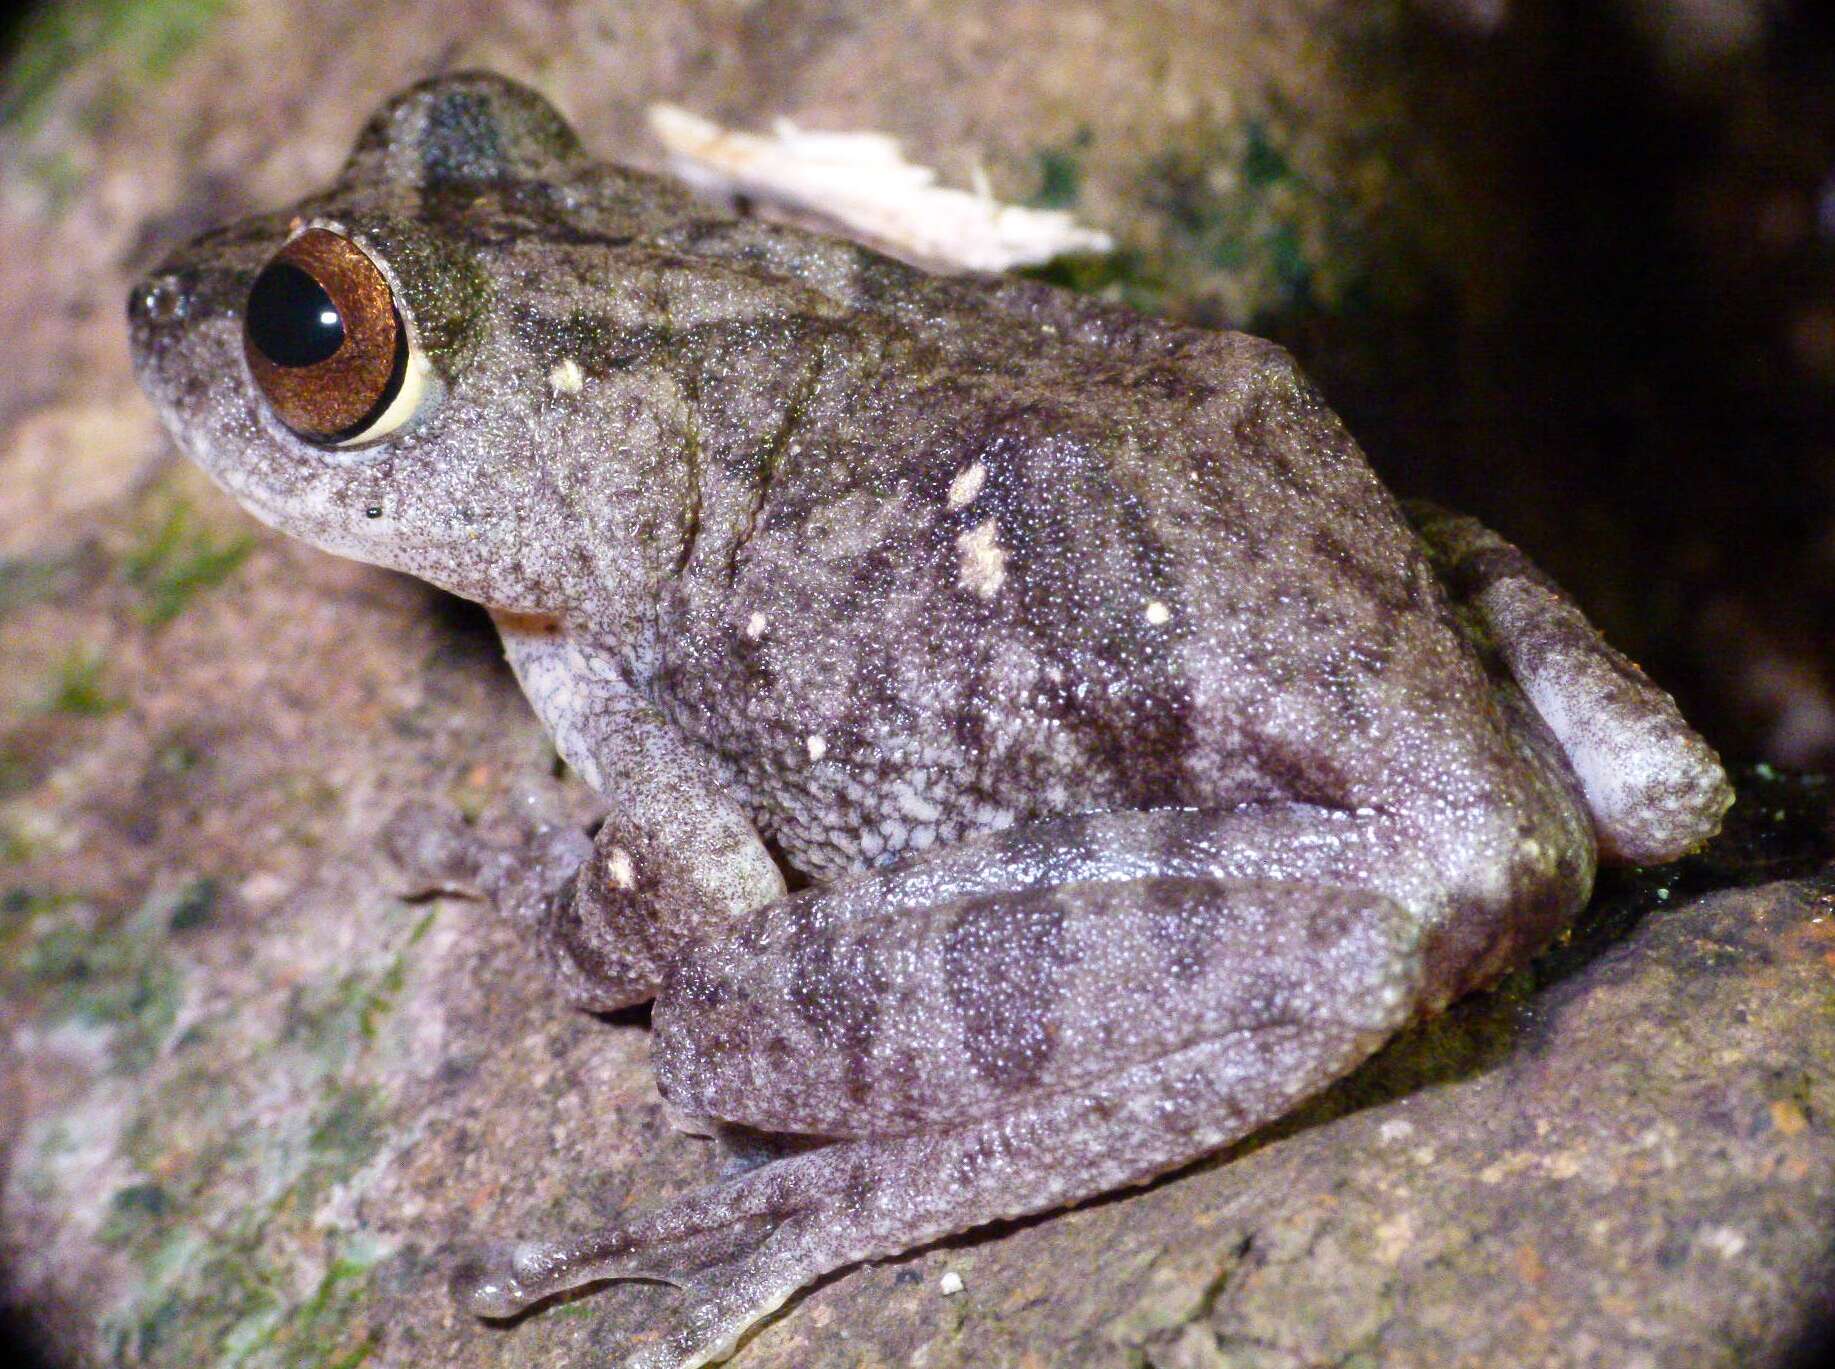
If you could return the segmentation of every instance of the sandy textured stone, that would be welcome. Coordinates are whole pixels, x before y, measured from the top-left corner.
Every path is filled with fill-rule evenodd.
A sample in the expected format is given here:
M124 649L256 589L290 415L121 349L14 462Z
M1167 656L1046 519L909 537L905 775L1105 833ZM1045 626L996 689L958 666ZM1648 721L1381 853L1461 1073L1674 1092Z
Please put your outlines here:
M1341 346L1388 345L1387 310L1497 290L1509 241L1482 195L1439 195L1459 158L1403 116L1463 108L1459 90L1423 90L1405 6L753 2L453 5L328 1L307 7L154 0L120 7L61 80L15 70L0 135L0 331L8 345L0 419L0 1297L42 1326L60 1362L91 1365L601 1364L657 1290L618 1287L491 1329L455 1315L441 1291L451 1251L483 1232L569 1228L698 1182L705 1145L672 1132L650 1084L641 1019L593 1020L549 1002L533 960L482 907L406 901L378 835L401 803L423 798L488 815L524 787L552 783L553 759L479 615L399 577L339 563L262 533L172 454L128 379L119 306L131 271L177 237L322 180L378 98L434 68L486 63L541 84L604 153L650 162L643 108L666 97L740 126L787 114L810 126L883 128L962 185L981 164L1003 196L1074 205L1128 251L1081 282L1196 318L1337 319ZM1835 958L1826 789L1748 775L1735 836L1687 868L1608 886L1575 943L1409 1039L1244 1152L1129 1195L832 1279L795 1302L744 1348L747 1366L1483 1364L1766 1364L1818 1304L1835 1212ZM1482 237L1488 269L1463 264Z

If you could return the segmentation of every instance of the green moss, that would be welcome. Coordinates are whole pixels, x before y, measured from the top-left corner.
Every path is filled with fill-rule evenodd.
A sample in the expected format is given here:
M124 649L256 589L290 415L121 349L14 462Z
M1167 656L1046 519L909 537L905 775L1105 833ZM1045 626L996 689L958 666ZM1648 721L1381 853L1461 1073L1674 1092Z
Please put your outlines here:
M183 1324L188 1308L177 1298L167 1298L158 1303L149 1315L141 1320L133 1343L134 1357L143 1363L152 1360L158 1349L172 1339L172 1334ZM128 1346L117 1340L117 1362L128 1362Z
M33 857L34 847L25 835L9 823L0 823L0 866L23 864ZM5 782L8 777L4 764L0 762L0 798L11 792Z
M56 918L77 901L73 895L14 887L0 896L0 988L10 987L19 977L25 960L23 951L38 934L41 920Z
M7 932L17 931L27 936L36 935L41 942L69 940L70 944L79 946L88 934L80 926L72 925L85 903L77 895L53 891L47 892L11 890L3 898L4 920L0 922L0 928ZM15 963L29 966L32 956L19 954Z
M1145 312L1164 313L1167 302L1167 283L1140 252L1121 249L1111 253L1095 255L1077 254L1062 256L1042 266L1020 270L1017 274L1078 292L1116 301Z
M410 930L403 948L381 965L352 970L331 981L299 986L289 1002L281 1040L318 1056L329 1065L342 1065L359 1049L375 1040L385 1018L394 1010L407 977L410 951L425 935L437 913L430 909Z
M0 79L0 125L30 130L38 124L50 99L67 74L108 50L119 50L131 56L131 74L140 80L161 78L197 42L226 4L226 0L55 0L38 8L21 27L16 54Z
M1271 142L1267 128L1263 121L1251 119L1245 123L1243 131L1243 146L1240 159L1243 181L1251 190L1263 190L1292 176L1292 168L1286 157Z
M1303 244L1297 231L1292 225L1282 224L1276 226L1268 235L1265 245L1272 274L1287 298L1295 305L1305 307L1313 304L1313 270L1305 256Z
M1051 209L1068 209L1076 205L1081 196L1083 172L1081 155L1090 145L1093 139L1090 129L1084 128L1066 145L1041 149L1034 154L1039 185L1026 202L1036 207Z
M47 558L0 558L0 620L27 605L54 598L74 582L77 558L74 554Z
M173 1202L165 1190L155 1183L142 1183L119 1189L111 1199L108 1212L98 1234L104 1245L117 1246L140 1237L150 1228L157 1226L172 1210Z
M117 1073L134 1073L150 1065L170 1036L178 1012L180 979L174 967L166 959L149 957L137 963L113 983L100 984L83 996L77 1013L91 1023L112 1028L111 1056Z
M54 917L37 916L18 941L24 942L14 954L15 974L24 990L44 997L44 1013L49 1019L74 1021L108 1030L111 1061L118 1072L131 1072L148 1067L168 1039L177 1016L181 985L180 973L166 954L163 933L171 902L155 898L115 926L99 928L58 908Z
M196 1349L208 1343L216 1353L208 1359L200 1356L190 1362L236 1365L269 1341L286 1316L286 1302L280 1291L285 1285L279 1271L273 1268L249 1242L219 1248L198 1272L196 1282L206 1293L191 1307L187 1330Z
M366 1041L374 1039L381 1020L393 1010L406 980L408 959L407 952L420 942L431 926L436 914L431 908L416 924L410 933L405 949L393 957L360 1006L359 1031Z
M20 751L12 745L0 746L0 801L25 792L35 785L35 768Z
M264 1347L278 1352L278 1363L291 1369L354 1369L375 1353L377 1332L362 1322L359 1315L370 1299L369 1275L377 1260L376 1251L363 1247L353 1247L330 1264L313 1294L276 1326Z
M1158 214L1165 230L1159 246L1169 272L1178 278L1176 298L1212 296L1222 301L1230 324L1268 332L1292 316L1362 307L1371 298L1374 248L1361 210L1330 185L1308 176L1290 155L1283 126L1270 119L1256 118L1204 128L1143 165L1136 194Z
M122 1127L118 1151L160 1184L135 1184L113 1195L102 1223L108 1241L142 1276L142 1290L109 1331L123 1361L270 1369L279 1366L356 1369L379 1351L371 1272L390 1247L332 1236L331 1258L316 1286L300 1291L300 1249L326 1239L319 1218L331 1194L366 1170L391 1132L391 1096L372 1071L374 1038L389 1037L385 1022L406 989L415 948L433 926L434 909L403 910L389 931L390 948L295 989L279 1039L242 1040L233 1010L214 1020L239 1064L227 1068L222 1048L191 1057L165 1047L158 1083ZM207 880L196 880L145 904L116 931L93 939L109 947L170 945L172 928L207 914L221 896ZM284 1072L312 1097L311 1113L292 1112L270 1128L246 1128L250 1067ZM39 949L38 970L69 976L87 967L77 987L87 993L130 953L115 949L99 959L81 938L60 939ZM47 943L52 927L40 925L37 939Z
M79 647L71 650L58 665L46 697L45 706L52 711L76 716L93 717L106 716L122 707L122 700L108 693L103 684L105 661L103 653L95 648Z
M162 519L146 528L140 540L123 560L123 575L142 597L136 613L148 626L159 626L179 616L198 592L223 582L244 562L254 544L246 534L219 542L208 529L196 526L189 506L181 501L171 504Z
M354 1168L374 1153L379 1143L378 1131L380 1122L379 1095L373 1087L349 1090L337 1096L329 1109L314 1127L308 1138L309 1147L315 1156L336 1161L343 1170Z
M206 878L200 878L189 883L181 889L174 902L168 921L169 931L180 932L208 924L212 919L219 890L216 881Z
M293 1267L271 1258L275 1226L323 1193L321 1181L302 1199L300 1183L292 1185L276 1200L244 1211L233 1232L202 1238L176 1203L159 1207L153 1219L170 1229L157 1231L148 1223L151 1208L161 1202L137 1190L123 1190L112 1205L125 1224L141 1223L129 1238L148 1237L148 1250L138 1259L147 1279L145 1297L114 1332L117 1361L223 1366L263 1365L319 1369L363 1364L377 1349L370 1274L387 1249L360 1236L341 1242L312 1293L295 1300Z

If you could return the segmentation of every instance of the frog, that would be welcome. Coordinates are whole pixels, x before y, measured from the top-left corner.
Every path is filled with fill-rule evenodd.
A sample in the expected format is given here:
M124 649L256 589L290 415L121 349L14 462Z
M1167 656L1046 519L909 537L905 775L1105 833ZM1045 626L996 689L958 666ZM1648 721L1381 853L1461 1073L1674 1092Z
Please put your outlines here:
M471 1314L496 1320L605 1279L660 1283L654 1318L630 1333L629 1365L681 1369L729 1357L750 1328L827 1273L1160 1178L1256 1132L1357 1067L1405 1027L1527 964L1586 906L1599 865L1673 861L1711 838L1733 798L1722 764L1673 703L1525 553L1471 517L1394 497L1287 350L1249 334L1170 322L1029 278L925 272L855 242L711 205L669 179L596 160L542 95L493 73L461 71L405 90L372 116L329 189L197 237L132 287L127 310L135 373L177 445L257 518L322 550L413 575L488 610L516 678L566 764L603 802L597 830L532 819L513 841L427 836L421 854L516 918L563 1000L597 1013L648 1003L655 1084L684 1127L712 1139L719 1162L707 1184L584 1232L481 1241L454 1255L451 1292Z

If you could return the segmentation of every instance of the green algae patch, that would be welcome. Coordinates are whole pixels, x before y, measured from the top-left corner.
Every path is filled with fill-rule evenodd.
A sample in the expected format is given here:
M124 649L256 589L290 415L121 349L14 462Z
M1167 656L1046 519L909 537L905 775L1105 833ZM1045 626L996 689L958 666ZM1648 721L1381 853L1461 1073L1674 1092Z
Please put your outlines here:
M0 821L0 866L22 865L33 858L34 847L30 839L9 822ZM13 783L18 772L8 767L5 757L0 756L0 800L15 792Z
M247 999L193 1023L161 1056L159 1082L139 1096L116 1147L139 1170L139 1179L106 1196L99 1227L104 1241L142 1272L141 1293L112 1317L106 1336L124 1362L180 1363L243 1369L357 1369L381 1347L372 1271L394 1248L326 1221L402 1131L389 1086L412 1039L411 1025L391 1029L413 973L414 951L437 914L398 905L378 940L350 961L329 960L294 986L282 1010L251 1032ZM211 934L222 895L213 881L198 879L179 886L138 915L172 941L175 928L191 936ZM268 1097L266 1122L248 1125L256 1097ZM207 1051L186 1053L185 1037L210 1041Z
M156 895L114 927L103 927L69 909L41 910L65 915L34 917L34 930L26 934L14 960L19 985L42 1002L45 1017L105 1032L112 1066L118 1073L131 1073L150 1066L168 1040L177 1017L183 977L166 952L165 935L171 901Z
M52 712L81 717L102 717L123 708L123 700L109 691L104 682L106 667L105 654L98 648L79 647L71 650L58 664L46 692L45 707Z
M243 533L222 540L212 530L199 524L188 502L174 501L159 519L149 524L123 559L122 570L126 580L139 594L136 614L147 626L158 627L178 617L198 593L222 583L240 567L254 546L253 538Z
M201 878L189 882L178 891L168 918L168 929L173 932L183 932L209 924L213 918L219 891L218 882L209 878Z
M1423 269L1402 243L1389 241L1382 214L1399 174L1372 153L1304 145L1301 133L1271 112L1247 118L1196 120L1128 170L1119 196L1144 211L1124 244L1113 253L1062 258L1020 274L1069 289L1209 326L1239 327L1276 335L1293 322L1325 316L1360 316L1411 299ZM1037 187L1028 202L1041 207L1072 209L1083 197L1087 137L1035 152Z
M45 557L16 557L0 558L0 621L27 606L54 600L69 591L78 581L81 558L76 553Z
M1016 274L1083 294L1097 296L1147 313L1168 314L1173 303L1170 282L1145 253L1135 249L1121 248L1105 254L1065 254L1041 266L1022 269Z
M1350 288L1366 274L1369 244L1363 241L1359 217L1325 185L1301 173L1282 144L1279 132L1268 120L1253 119L1205 130L1187 146L1173 148L1147 163L1141 181L1142 200L1158 213L1167 230L1166 254L1174 261L1199 263L1232 278L1233 321L1253 327L1268 319L1337 306L1359 292Z
M379 1336L374 1327L358 1327L358 1315L370 1299L370 1273L379 1255L372 1249L353 1246L353 1251L333 1260L312 1295L277 1326L269 1342L278 1355L278 1363L292 1369L354 1369L372 1356Z
M117 1246L141 1240L151 1231L158 1229L175 1208L173 1197L160 1184L148 1182L130 1185L116 1191L110 1200L108 1212L98 1232L98 1238L104 1245Z
M129 58L129 75L135 79L160 79L195 45L226 6L226 0L69 0L41 5L21 26L16 54L0 79L0 126L29 131L36 126L66 75L111 50ZM86 112L91 119L107 112L105 105Z
M380 1332L364 1314L372 1302L371 1272L386 1252L363 1238L344 1239L315 1285L302 1299L296 1290L297 1278L287 1266L264 1259L258 1222L250 1222L248 1230L206 1254L195 1243L186 1248L183 1259L168 1266L168 1275L186 1267L188 1274L168 1281L132 1316L114 1326L111 1338L116 1362L188 1364L223 1369L259 1365L267 1369L353 1369L374 1354Z
M1064 210L1074 208L1081 198L1084 173L1083 158L1093 141L1092 131L1086 127L1079 130L1076 136L1064 144L1040 149L1033 155L1039 184L1026 203L1038 208Z
M341 1170L352 1170L372 1156L380 1146L380 1131L386 1121L380 1091L373 1087L358 1087L339 1094L308 1136L308 1146L315 1158L329 1162Z
M401 949L379 965L367 966L319 983L301 986L290 999L282 1032L283 1041L324 1060L340 1060L377 1039L383 1022L394 1012L408 976L412 951L431 927L437 913L429 909L409 931Z
M74 894L17 887L0 894L0 967L17 965L22 957L22 950L37 934L40 921L56 917L80 901ZM0 968L0 985L6 982L6 969Z

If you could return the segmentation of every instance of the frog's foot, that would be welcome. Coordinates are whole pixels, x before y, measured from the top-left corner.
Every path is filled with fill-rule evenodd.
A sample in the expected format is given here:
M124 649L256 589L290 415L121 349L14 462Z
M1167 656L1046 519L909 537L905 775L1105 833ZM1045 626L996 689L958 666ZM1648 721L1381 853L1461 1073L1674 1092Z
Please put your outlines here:
M1557 740L1580 786L1596 829L1601 857L1619 863L1647 864L1676 859L1715 834L1734 794L1715 753L1683 720L1672 699L1632 662L1605 642L1577 605L1518 549L1472 519L1416 501L1407 510L1454 602L1475 619L1481 648L1494 650Z
M484 899L501 915L527 928L539 947L551 982L571 1004L592 1011L613 1010L650 995L607 993L606 979L579 950L581 874L594 871L595 840L572 824L550 820L532 805L520 805L516 814L486 825L473 825L451 808L416 803L404 806L387 825L383 838L392 858L408 874L414 895L442 894Z
M715 1185L576 1240L507 1243L488 1246L456 1268L450 1283L455 1300L474 1316L509 1317L557 1292L605 1280L644 1280L671 1285L677 1291L670 1308L647 1328L647 1340L621 1362L631 1369L685 1369L727 1358L746 1328L773 1312L802 1285L818 1276L800 1176L777 1176L774 1185L748 1184L744 1177Z
M763 1110L835 1107L874 1128L804 1151L787 1151L694 1193L575 1241L498 1246L469 1262L453 1281L459 1302L478 1315L505 1316L560 1291L604 1279L657 1279L681 1291L649 1340L625 1362L634 1369L688 1369L729 1355L745 1329L822 1275L988 1223L1048 1210L1160 1175L1246 1135L1358 1064L1407 1017L1420 997L1422 970L1418 923L1382 895L1294 883L1143 879L1018 891L846 922L832 937L804 922L806 957L786 969L780 947L736 937L666 984L658 1005L658 1074L667 1094L696 1112L745 1072L779 1079ZM788 1077L767 1043L794 1023L828 1041L829 1061ZM857 1113L823 1087L826 1066L871 1077ZM853 972L867 961L881 967L881 997L862 1002ZM902 1044L929 1028L942 1060L911 1061ZM871 1015L881 1018L880 1051L858 1036ZM701 999L716 989L733 1011L709 1015Z
M505 916L534 925L547 919L549 906L592 853L592 840L587 833L557 818L532 798L490 823L472 824L453 808L416 801L403 805L386 824L382 839L390 856L409 878L409 896L444 894L490 900Z
M411 896L441 894L489 900L505 916L527 924L545 922L552 904L593 851L593 839L581 830L530 811L477 827L452 808L417 802L399 807L381 835L390 858L406 872Z

